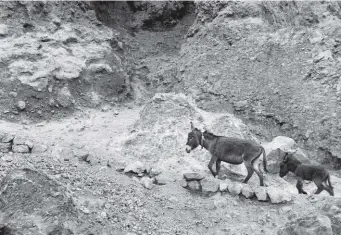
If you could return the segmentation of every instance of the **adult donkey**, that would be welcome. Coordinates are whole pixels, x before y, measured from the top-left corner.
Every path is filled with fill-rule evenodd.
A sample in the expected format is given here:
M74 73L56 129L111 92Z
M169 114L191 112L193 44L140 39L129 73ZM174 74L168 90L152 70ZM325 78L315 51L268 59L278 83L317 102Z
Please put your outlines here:
M186 152L189 153L200 145L209 151L211 155L211 159L208 165L210 171L214 177L219 174L220 169L221 165L221 161L232 164L238 165L244 163L247 169L248 173L246 177L243 181L243 183L247 183L255 171L258 176L260 180L260 185L264 187L264 182L263 175L258 166L259 165L258 160L263 152L263 163L264 171L267 172L266 165L266 156L264 148L260 145L254 142L254 141L242 139L225 137L223 136L217 136L210 132L206 130L202 132L198 129L194 127L192 122L190 122L191 126L191 131L188 135L188 139L186 145L190 146L190 149L186 148ZM214 172L212 167L216 162L216 172Z

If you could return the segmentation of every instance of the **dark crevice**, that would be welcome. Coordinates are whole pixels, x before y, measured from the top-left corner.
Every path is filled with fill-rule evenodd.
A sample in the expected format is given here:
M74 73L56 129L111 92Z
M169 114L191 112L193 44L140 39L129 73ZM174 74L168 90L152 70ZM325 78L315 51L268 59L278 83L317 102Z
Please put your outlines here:
M0 228L0 235L14 235L13 231L9 228L6 226L4 226Z
M183 17L194 12L194 2L178 2L173 6L168 3L157 10L154 9L160 6L153 3L147 2L143 3L136 1L127 1L125 2L93 2L91 3L96 13L96 18L109 27L117 29L121 28L129 33L135 33L140 29L150 31L166 31L176 26ZM141 14L142 11L145 14Z

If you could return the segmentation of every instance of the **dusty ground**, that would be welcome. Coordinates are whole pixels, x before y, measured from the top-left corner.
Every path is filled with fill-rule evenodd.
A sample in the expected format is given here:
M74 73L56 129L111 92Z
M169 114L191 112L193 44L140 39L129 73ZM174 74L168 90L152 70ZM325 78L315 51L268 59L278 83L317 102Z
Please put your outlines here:
M320 213L307 197L295 195L293 202L280 205L274 205L268 202L260 202L255 199L247 199L240 196L232 196L228 193L218 194L208 197L195 193L191 193L182 187L179 179L170 179L166 185L156 186L150 190L143 187L139 181L116 170L122 160L126 162L137 161L133 158L122 159L122 145L129 137L131 128L139 120L141 108L135 107L102 111L86 109L79 111L72 117L61 120L22 125L1 121L1 132L15 132L30 137L35 143L44 143L49 146L49 153L41 155L31 154L24 155L14 154L6 169L6 173L15 164L20 167L26 166L45 173L65 186L77 203L78 209L87 215L85 218L96 218L91 222L92 230L87 228L88 235L91 230L95 234L125 234L130 231L139 234L275 234L278 228L291 219L299 217L300 211L304 208L305 214ZM84 151L100 160L88 163L77 156L79 150ZM341 195L341 185L339 182L336 186L336 193ZM249 184L258 184L258 179L254 176ZM244 176L234 176L235 180L241 180ZM269 176L270 182L276 182L271 179L279 176ZM205 166L209 159L201 159ZM308 191L313 193L313 188L308 185ZM317 201L321 202L325 196L321 196ZM178 163L176 167L180 168L185 167ZM336 183L333 177L332 182Z

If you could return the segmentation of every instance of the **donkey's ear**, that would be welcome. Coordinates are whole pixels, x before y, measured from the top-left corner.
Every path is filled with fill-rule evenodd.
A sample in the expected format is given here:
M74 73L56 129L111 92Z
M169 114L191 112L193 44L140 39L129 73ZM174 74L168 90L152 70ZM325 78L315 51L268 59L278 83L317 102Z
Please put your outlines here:
M195 128L192 122L190 122L191 126L191 130L194 131L195 129Z
M287 162L288 160L288 153L286 152L283 159L283 162Z

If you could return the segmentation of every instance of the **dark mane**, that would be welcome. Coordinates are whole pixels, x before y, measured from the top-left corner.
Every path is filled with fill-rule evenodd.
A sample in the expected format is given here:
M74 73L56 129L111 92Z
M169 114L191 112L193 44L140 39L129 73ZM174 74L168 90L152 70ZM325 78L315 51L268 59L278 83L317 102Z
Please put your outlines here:
M208 138L212 138L210 139L217 138L221 137L223 136L219 136L214 134L213 133L206 130L203 132L203 135L206 135L206 138L208 134Z

